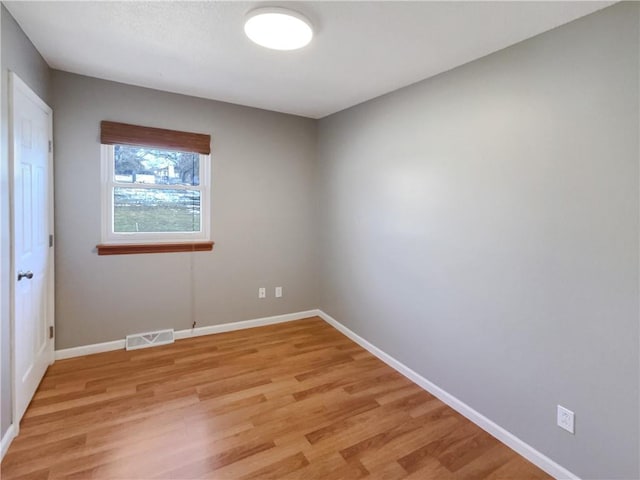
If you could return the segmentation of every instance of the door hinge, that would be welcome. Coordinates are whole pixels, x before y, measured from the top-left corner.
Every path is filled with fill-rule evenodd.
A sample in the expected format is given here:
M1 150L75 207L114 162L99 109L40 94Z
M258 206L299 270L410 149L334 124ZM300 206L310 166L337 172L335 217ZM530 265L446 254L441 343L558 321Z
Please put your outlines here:
M52 234L50 234L49 237L49 247L53 247L53 243L54 239Z
M49 140L48 143L48 152L51 153L52 151L52 140Z
M54 328L53 326L49 326L49 337L50 339L54 337Z

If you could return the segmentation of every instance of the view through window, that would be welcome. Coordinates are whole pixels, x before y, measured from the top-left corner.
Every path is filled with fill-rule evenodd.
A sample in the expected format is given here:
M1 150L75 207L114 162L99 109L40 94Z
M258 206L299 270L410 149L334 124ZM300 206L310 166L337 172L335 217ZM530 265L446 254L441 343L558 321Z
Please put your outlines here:
M113 229L114 233L133 232L201 232L201 217L200 154L192 152L184 152L125 145L114 145L113 152L114 171L113 182Z

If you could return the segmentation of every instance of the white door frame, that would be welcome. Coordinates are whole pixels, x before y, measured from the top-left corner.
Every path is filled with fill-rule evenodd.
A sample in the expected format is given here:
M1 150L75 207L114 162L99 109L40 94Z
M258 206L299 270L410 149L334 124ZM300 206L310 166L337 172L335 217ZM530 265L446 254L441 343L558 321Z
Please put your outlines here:
M14 289L16 275L14 235L15 228L14 207L14 164L15 160L14 97L15 93L18 89L50 114L48 127L49 139L52 139L53 127L53 110L14 72L10 71L8 84L9 100L9 132L8 137L9 157L10 233L10 321L11 340L12 426L16 436L19 432L19 425L18 410L16 400L17 370L15 350L15 287ZM49 247L49 265L47 275L47 306L50 325L55 327L54 288L54 249ZM53 158L53 148L50 147L48 157L49 207L48 211L50 236L54 234ZM51 353L50 364L54 363L53 347ZM55 338L48 340L53 343Z
M12 425L9 425L6 432L0 431L0 462L3 458L13 437ZM4 271L3 268L3 258L2 260L3 244L2 239L0 234L0 277L1 277ZM3 349L2 334L3 326L0 320L0 360L1 362ZM3 195L0 195L0 230L2 227L2 223L3 219L2 215ZM0 111L6 99L0 96ZM0 74L0 91L3 81L4 83L4 76ZM2 296L0 293L0 316L2 313ZM0 394L0 413L2 409L2 397ZM0 130L1 132L2 122L0 118ZM8 164L7 166L7 176L8 174ZM0 284L2 283L2 279L0 278ZM0 170L3 168L0 164ZM6 181L9 181L8 176ZM0 151L0 157L2 154ZM7 157L7 163L8 161L8 155ZM2 162L1 157L0 162Z

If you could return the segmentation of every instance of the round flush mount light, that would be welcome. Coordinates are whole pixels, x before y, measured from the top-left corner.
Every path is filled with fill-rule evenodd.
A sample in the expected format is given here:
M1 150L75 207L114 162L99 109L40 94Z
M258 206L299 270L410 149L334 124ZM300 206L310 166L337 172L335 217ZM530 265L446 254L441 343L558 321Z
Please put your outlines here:
M278 50L294 50L306 46L311 40L313 36L313 30L310 22L302 15L294 11L283 8L259 8L247 13L244 30L247 36L254 42L267 48Z

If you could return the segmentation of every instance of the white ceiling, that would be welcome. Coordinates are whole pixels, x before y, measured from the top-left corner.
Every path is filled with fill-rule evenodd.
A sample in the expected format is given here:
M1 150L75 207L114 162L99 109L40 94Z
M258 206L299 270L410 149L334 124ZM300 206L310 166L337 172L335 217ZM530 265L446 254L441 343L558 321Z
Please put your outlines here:
M303 50L284 52L267 50L250 42L243 33L243 19L247 12L263 4L259 2L175 2L4 2L8 9L52 68L120 82L305 116L319 118L481 57L614 3L593 1L535 2L269 2L269 6L284 5L308 16L316 28L316 38Z

